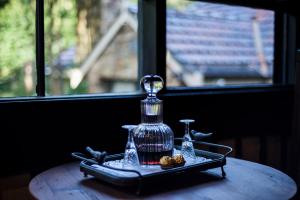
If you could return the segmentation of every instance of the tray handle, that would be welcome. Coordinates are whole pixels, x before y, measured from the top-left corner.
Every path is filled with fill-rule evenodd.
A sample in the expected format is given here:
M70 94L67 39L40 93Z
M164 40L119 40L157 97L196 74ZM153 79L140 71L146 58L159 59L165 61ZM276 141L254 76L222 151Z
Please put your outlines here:
M72 155L72 157L79 159L79 160L89 162L100 166L106 168L119 171L130 172L136 173L139 177L140 178L142 178L142 174L136 170L132 169L125 169L117 168L105 165L101 164L103 163L98 163L96 160L85 157L87 156L79 152L74 152L70 154Z
M78 152L75 152L71 153L72 157L79 159L79 160L89 162L100 166L106 168L119 171L130 172L136 173L139 177L142 177L142 174L136 170L132 169L125 169L117 168L105 165L101 164L103 163L98 163L96 160L88 158L82 153Z
M71 156L82 161L86 161L94 164L99 164L96 160L88 158L87 158L85 154L78 152L75 152L71 153Z
M220 154L223 155L222 160L224 160L233 150L233 148L225 145L218 144L205 142L196 140L192 140L192 142L197 144L201 144L212 147L222 148L227 150L224 154ZM175 140L179 141L183 139L181 138L175 138L174 140Z
M225 159L233 150L233 148L225 145L211 143L199 141L195 141L193 140L192 142L200 144L202 144L213 147L223 148L227 150L226 153L222 154L224 157Z
M70 153L73 157L78 159L82 161L82 163L86 162L90 162L94 164L96 164L102 167L113 170L120 171L136 173L138 176L138 187L136 191L137 195L139 195L142 189L143 185L143 176L139 171L132 169L125 169L117 168L105 165L102 164L104 163L99 163L93 159L87 158L84 154L77 152ZM120 154L116 156L120 156L124 154ZM106 160L105 157L104 160Z

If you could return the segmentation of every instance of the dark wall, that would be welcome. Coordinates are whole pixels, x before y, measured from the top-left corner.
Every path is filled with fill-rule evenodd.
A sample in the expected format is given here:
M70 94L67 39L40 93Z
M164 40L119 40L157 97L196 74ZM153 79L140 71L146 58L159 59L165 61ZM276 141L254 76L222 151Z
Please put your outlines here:
M68 98L62 99L24 101L14 102L0 102L0 110L1 138L0 142L1 158L1 173L5 174L28 170L36 172L55 165L72 160L70 153L74 151L82 151L88 145L100 150L105 150L111 153L122 152L127 138L127 132L121 129L122 124L137 124L140 120L140 109L139 102L143 95L126 96L109 98L95 97L87 97L72 99ZM164 120L174 131L176 136L183 136L183 125L178 122L181 118L194 118L197 122L192 125L192 129L215 132L215 140L227 138L237 138L247 136L281 135L286 136L291 134L293 96L291 87L279 88L273 88L250 89L246 91L233 89L224 91L223 90L212 92L208 91L197 92L187 91L182 95L179 91L159 96L164 100Z

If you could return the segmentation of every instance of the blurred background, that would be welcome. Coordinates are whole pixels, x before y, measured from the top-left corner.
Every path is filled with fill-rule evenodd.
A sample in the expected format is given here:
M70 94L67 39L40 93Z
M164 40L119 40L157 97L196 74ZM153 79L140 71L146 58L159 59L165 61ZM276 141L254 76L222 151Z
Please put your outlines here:
M137 82L138 77L137 58L137 31L138 27L137 14L137 0L45 0L45 55L47 95L59 95L92 93L133 92L139 89ZM167 0L167 86L218 86L242 84L272 83L274 39L274 12L237 6L180 0ZM36 75L35 50L35 0L1 0L0 7L0 97L29 96L35 95Z

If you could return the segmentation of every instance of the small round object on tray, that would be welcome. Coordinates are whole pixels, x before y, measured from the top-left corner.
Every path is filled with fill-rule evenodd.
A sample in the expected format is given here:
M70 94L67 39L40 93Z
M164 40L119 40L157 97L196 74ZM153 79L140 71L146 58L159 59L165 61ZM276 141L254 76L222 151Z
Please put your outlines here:
M171 168L184 166L185 162L183 155L179 154L172 157L168 156L163 156L160 160L160 165L162 169L171 169Z
M174 159L173 161L172 157L168 156L164 156L162 157L161 157L160 161L160 165L162 169L168 169L174 167Z
M174 156L173 155L173 159L176 167L183 166L184 166L185 162L185 160L183 156L184 155L179 154Z

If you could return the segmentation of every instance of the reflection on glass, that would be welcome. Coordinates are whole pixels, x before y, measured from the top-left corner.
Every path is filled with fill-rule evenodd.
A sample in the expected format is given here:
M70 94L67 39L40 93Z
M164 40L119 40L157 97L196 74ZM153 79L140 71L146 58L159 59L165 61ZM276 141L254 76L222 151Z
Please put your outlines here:
M255 9L244 7L194 1L178 0L167 0L168 5L167 14L167 86L204 86L211 85L220 86L236 84L272 83L273 68L274 36L274 12L269 10Z
M128 0L56 0L45 0L45 24L47 84L47 91L48 95L74 94L91 93L124 92L131 92L136 91L137 83L137 16L137 5L136 1Z
M35 9L35 1L21 0L9 0L5 1L0 1L0 74L0 97L30 96L35 95L35 87L36 83L35 78Z

